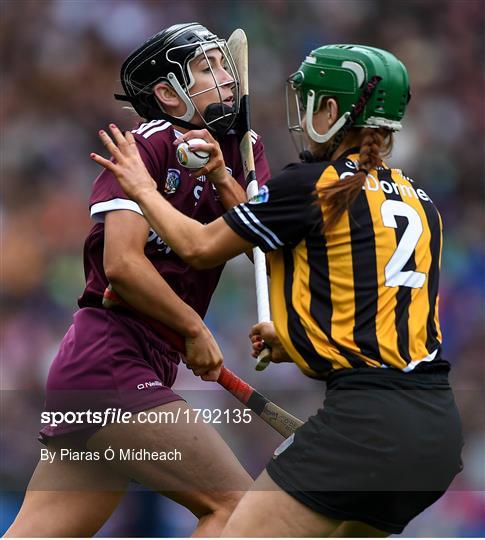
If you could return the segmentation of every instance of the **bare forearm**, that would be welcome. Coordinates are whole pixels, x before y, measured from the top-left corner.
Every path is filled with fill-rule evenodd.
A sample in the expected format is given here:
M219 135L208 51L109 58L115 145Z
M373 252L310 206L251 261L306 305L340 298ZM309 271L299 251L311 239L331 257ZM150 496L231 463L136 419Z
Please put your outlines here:
M149 261L142 256L138 257L133 257L123 262L121 271L109 274L110 282L118 294L131 306L139 312L163 323L183 336L190 337L195 337L204 325L200 316L177 295L160 275Z
M225 181L216 184L215 186L219 195L221 202L226 210L228 210L241 203L247 201L247 196L245 191L242 187L233 177L228 174Z
M140 206L147 220L162 239L185 261L190 262L192 258L200 246L205 244L209 240L205 226L199 222L186 216L177 210L157 192L153 191L142 195L138 200Z

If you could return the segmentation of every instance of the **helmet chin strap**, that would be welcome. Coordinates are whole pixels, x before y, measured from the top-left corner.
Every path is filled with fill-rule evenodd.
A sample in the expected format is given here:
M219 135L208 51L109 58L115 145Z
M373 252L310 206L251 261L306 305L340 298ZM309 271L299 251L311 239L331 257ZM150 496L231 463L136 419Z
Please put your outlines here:
M235 121L235 115L230 114L233 108L223 104L212 104L208 105L205 111L202 115L208 129L217 135L224 135ZM181 85L174 73L168 73L168 80L178 95L186 106L186 110L185 114L179 117L168 117L176 121L174 123L184 127L189 127L189 129L201 129L205 126L196 126L190 123L195 114L196 110L194 105ZM162 108L156 96L155 97L160 108ZM220 120L216 119L221 116Z
M200 126L187 122L176 117L170 115L164 112L161 107L155 95L155 99L159 107L150 106L150 115L146 118L151 120L160 119L166 120L177 126L185 128L189 130L200 129ZM115 99L121 101L130 102L133 106L133 99L132 97L120 94L114 94Z
M330 129L325 134L321 134L316 131L313 125L313 114L315 99L315 92L311 89L308 93L306 112L306 130L311 139L318 143L324 143L331 139L345 124L351 113L349 112L344 113Z
M178 95L186 106L186 113L182 116L176 118L185 122L189 122L193 117L195 113L195 108L193 104L180 84L175 74L171 72L167 76L170 83Z

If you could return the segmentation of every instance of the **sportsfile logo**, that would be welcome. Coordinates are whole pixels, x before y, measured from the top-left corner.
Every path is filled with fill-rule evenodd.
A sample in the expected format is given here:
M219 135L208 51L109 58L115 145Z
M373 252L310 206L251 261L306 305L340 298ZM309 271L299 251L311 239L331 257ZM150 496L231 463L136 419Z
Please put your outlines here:
M142 383L138 384L137 387L138 390L142 390L148 388L160 386L164 386L163 385L160 381L156 380L154 381L149 381Z

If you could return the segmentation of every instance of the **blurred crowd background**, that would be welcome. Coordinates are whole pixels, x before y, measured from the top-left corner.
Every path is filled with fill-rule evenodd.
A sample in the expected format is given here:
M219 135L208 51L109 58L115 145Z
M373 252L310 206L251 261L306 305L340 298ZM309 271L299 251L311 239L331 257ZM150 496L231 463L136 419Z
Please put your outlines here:
M312 48L326 43L362 43L390 49L408 66L413 96L391 160L420 183L442 212L445 230L440 309L446 357L453 363L452 378L466 433L465 468L447 495L416 519L403 533L409 536L485 536L485 450L484 283L485 267L483 175L485 160L484 58L485 6L483 0L264 0L256 1L34 0L1 0L0 45L2 64L0 107L1 145L1 352L0 533L8 527L21 503L23 490L39 455L37 437L46 371L68 326L83 287L82 246L90 225L87 203L92 182L100 170L89 158L90 151L102 151L96 131L112 120L129 129L135 121L112 96L119 89L119 66L128 53L152 34L174 23L198 21L225 38L237 27L243 27L249 38L253 128L263 136L273 172L296 158L286 127L283 83ZM272 366L262 374L253 371L247 335L256 315L251 264L241 257L229 264L206 320L220 342L228 366L302 418L312 413L322 400L325 385L305 379L293 366ZM150 492L134 489L100 533L105 536L183 536L189 534L195 520L187 511ZM246 430L233 425L217 426L251 474L259 473L280 439L257 420ZM181 367L176 388L192 402L203 406L236 407L236 401L212 385L201 382Z

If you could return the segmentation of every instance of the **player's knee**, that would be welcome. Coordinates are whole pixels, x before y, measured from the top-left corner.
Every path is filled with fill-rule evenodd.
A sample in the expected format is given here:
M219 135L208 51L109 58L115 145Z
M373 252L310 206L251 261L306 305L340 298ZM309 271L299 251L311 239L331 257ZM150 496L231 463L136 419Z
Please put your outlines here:
M222 509L230 515L234 510L244 495L245 492L239 491L234 491L224 496Z
M197 516L199 520L199 524L197 528L201 536L208 537L219 537L227 524L234 510L245 492L224 492L216 495L212 494L210 500L206 500L202 512L194 512Z
M199 518L216 515L226 522L242 498L245 492L241 491L235 491L233 492L224 492L213 494L206 502L204 510L200 513Z

